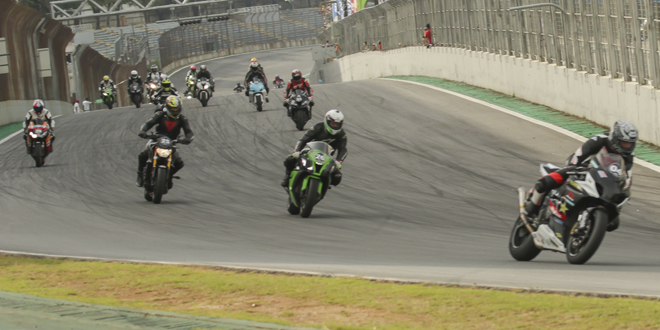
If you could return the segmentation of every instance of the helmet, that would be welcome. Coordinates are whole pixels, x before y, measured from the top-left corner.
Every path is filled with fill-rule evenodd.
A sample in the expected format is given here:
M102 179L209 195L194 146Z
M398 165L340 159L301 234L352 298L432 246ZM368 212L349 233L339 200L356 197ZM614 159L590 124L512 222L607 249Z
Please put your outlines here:
M40 99L35 99L33 103L33 109L37 114L41 114L44 108L44 102Z
M257 58L252 58L251 60L251 64L253 62L257 62Z
M278 73L275 77L275 78L279 78L279 74Z
M258 62L254 61L256 62L251 62L250 66L252 70L257 70L259 66Z
M175 119L179 117L182 111L182 103L179 97L174 95L170 95L166 100L165 105L167 115L172 118Z
M138 74L137 70L132 70L131 72L131 76L134 77L136 77Z
M341 131L343 126L344 116L342 112L335 109L333 109L328 111L325 115L325 119L324 123L326 129L330 134L335 135Z
M170 91L171 83L171 81L167 79L161 83L162 88L166 91Z
M297 69L294 69L292 72L292 78L296 81L300 81L302 77L301 71Z
M611 129L608 137L608 141L610 145L610 147L620 154L625 155L631 155L636 147L636 143L638 139L638 132L635 126L631 123L627 121L623 120L619 120L614 123Z
M206 71L207 69L206 65L201 65L200 67L200 71Z
M104 75L106 76L103 76L103 80L106 82L108 82L110 78L108 75Z
M156 65L152 65L151 68L151 72L152 72L156 73L158 70L158 66Z
M193 71L196 71L196 66L194 65L189 68Z

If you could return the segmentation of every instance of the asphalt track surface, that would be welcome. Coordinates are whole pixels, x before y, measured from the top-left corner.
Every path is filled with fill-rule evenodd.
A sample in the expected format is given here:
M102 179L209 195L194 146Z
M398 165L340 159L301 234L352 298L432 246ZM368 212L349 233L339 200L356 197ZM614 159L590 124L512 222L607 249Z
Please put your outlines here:
M320 121L326 109L337 108L345 112L350 152L343 169L344 181L316 206L309 220L286 213L286 194L279 185L283 172L282 161L302 134L285 115L280 90L271 91L271 101L264 112L257 112L243 94L231 94L231 88L242 78L251 57L257 56L270 76L287 72L296 67L308 73L312 64L309 50L295 49L232 57L207 63L218 83L218 92L205 109L195 100L185 100L185 111L196 137L191 145L179 148L186 165L174 187L159 206L146 202L134 184L138 152L146 145L136 135L141 124L153 114L152 106L143 109L123 108L58 118L56 150L39 169L25 152L20 135L0 145L1 250L102 258L221 265L451 283L649 295L660 296L660 223L658 219L660 174L636 165L632 202L624 209L620 230L608 234L596 255L586 265L569 265L563 254L544 252L532 262L515 262L507 250L508 236L517 212L517 186L531 186L539 176L538 163L550 161L559 164L581 143L549 129L442 92L396 81L376 80L315 86L314 123ZM183 85L183 71L171 77L177 86Z

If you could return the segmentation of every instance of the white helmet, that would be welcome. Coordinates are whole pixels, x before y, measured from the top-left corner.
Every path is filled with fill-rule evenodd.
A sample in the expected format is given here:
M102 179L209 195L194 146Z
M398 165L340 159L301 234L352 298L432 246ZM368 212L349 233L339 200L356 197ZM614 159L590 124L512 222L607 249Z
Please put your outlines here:
M132 70L131 72L131 76L136 77L138 74L137 70Z
M344 120L344 116L342 112L335 109L333 109L328 111L325 115L324 124L326 129L331 135L335 135L341 132Z

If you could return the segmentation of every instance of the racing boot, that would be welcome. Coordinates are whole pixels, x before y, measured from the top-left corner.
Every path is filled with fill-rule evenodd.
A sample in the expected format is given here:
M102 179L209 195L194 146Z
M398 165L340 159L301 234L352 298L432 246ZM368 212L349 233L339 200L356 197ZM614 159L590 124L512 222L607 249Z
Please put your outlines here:
M538 215L539 208L545 194L543 193L539 193L535 188L531 194L526 203L523 211L526 217L531 218L536 218Z
M290 172L287 171L284 178L283 179L281 183L281 186L285 188L288 188L289 184Z
M139 187L143 187L144 185L144 177L143 172L137 172L137 177L136 186Z

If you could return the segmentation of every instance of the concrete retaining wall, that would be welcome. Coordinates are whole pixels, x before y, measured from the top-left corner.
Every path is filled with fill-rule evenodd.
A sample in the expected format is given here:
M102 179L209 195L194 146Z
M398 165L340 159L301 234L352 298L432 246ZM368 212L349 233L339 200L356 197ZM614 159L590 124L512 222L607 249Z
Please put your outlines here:
M247 53L265 50L274 49L295 47L311 45L317 44L317 38L311 38L309 39L289 40L271 43L253 45L249 45L232 48L230 54L225 50L194 56L188 58L177 60L162 68L162 72L169 73L180 67L207 60L224 56Z
M25 118L27 111L31 109L33 100L12 100L10 101L6 101L0 102L0 126L23 121ZM51 112L53 116L63 115L73 114L73 107L70 103L56 100L44 100L46 108ZM55 126L57 129L57 124Z
M618 119L626 119L636 124L640 132L640 138L660 146L660 102L660 91L650 86L642 86L636 83L596 75L542 62L523 59L515 57L446 47L437 47L429 49L422 47L409 47L383 52L371 52L355 54L341 58L324 65L317 62L309 81L317 82L322 74L325 83L369 79L395 75L416 75L443 78L489 89L547 106L597 123L608 127Z

